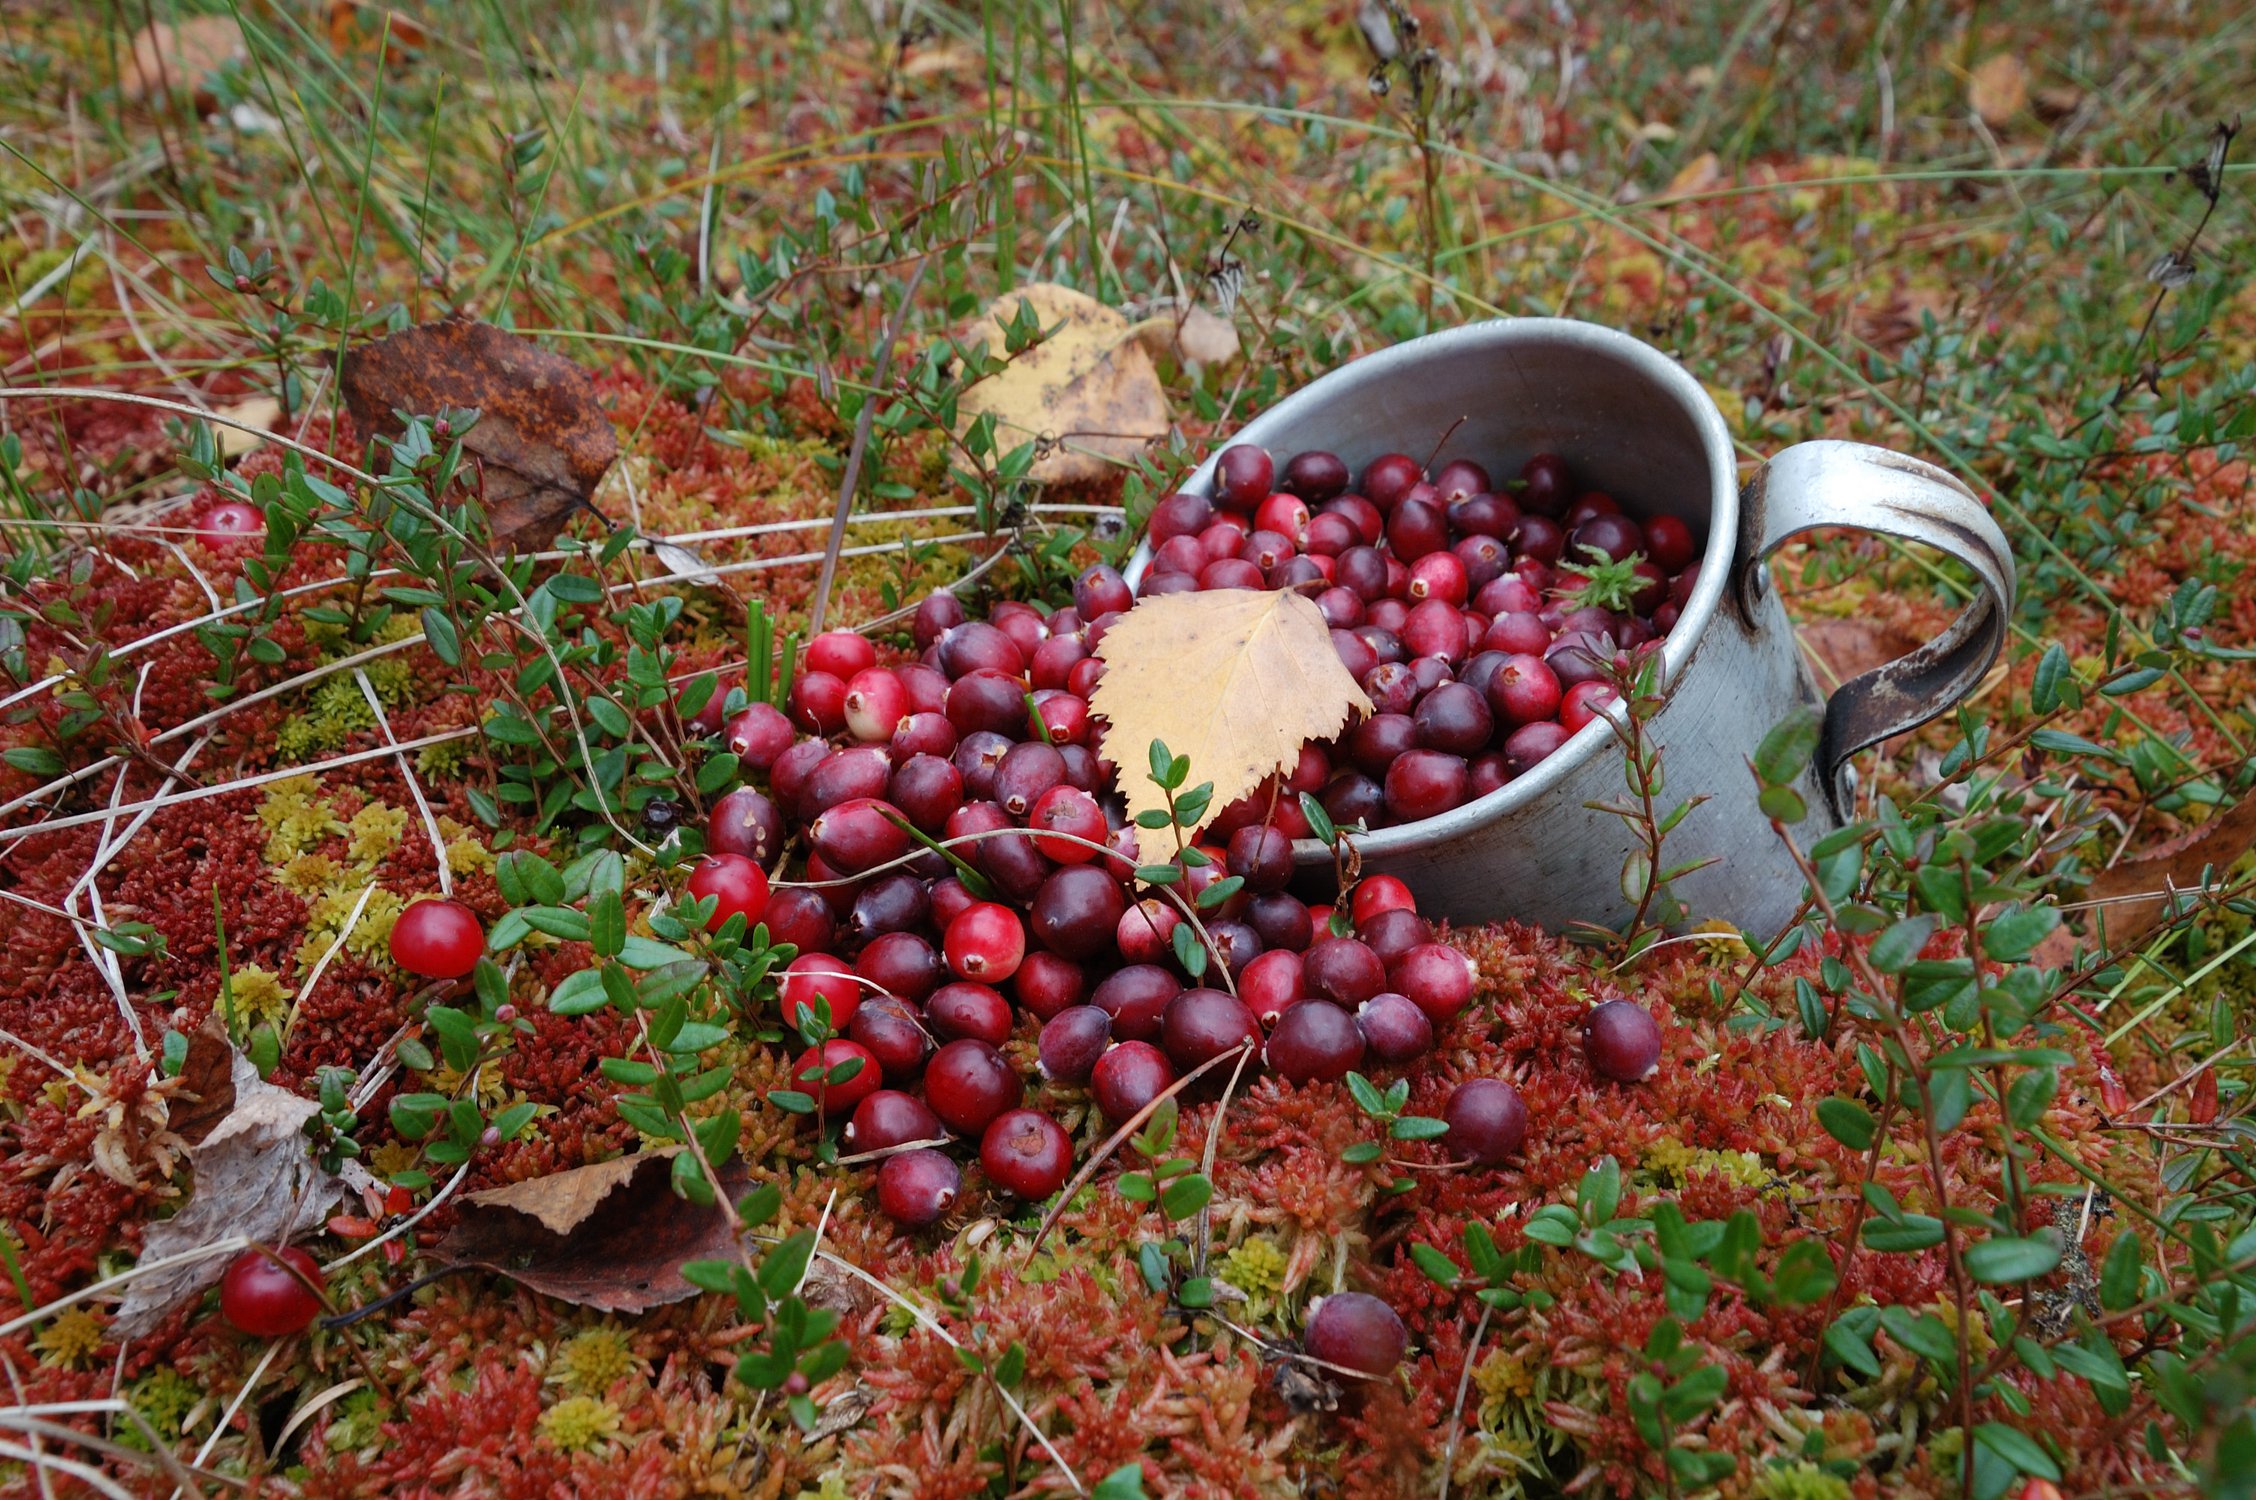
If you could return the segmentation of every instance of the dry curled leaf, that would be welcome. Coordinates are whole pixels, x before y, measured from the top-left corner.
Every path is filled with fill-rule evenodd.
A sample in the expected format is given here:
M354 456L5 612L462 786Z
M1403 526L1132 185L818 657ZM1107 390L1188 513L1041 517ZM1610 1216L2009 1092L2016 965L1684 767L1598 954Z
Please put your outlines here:
M619 451L616 433L598 401L590 374L574 362L493 325L469 319L450 319L405 330L347 353L340 378L348 409L362 430L391 435L402 430L396 412L430 415L447 408L476 408L480 418L463 442L482 466L485 501L493 543L504 552L547 547L575 509L588 505Z
M1240 341L1234 324L1203 307L1193 306L1186 313L1167 309L1134 325L1133 331L1153 356L1170 355L1187 366L1224 365L1235 359L1240 351Z
M689 1260L734 1257L735 1249L726 1214L719 1205L698 1205L676 1195L671 1186L671 1161L680 1147L636 1154L464 1196L457 1224L435 1249L445 1264L475 1266L505 1275L534 1290L572 1303L617 1312L637 1313L696 1295L696 1289L680 1277L680 1265ZM745 1191L749 1182L740 1164L722 1168L723 1189L735 1197Z
M1325 621L1312 602L1292 592L1228 589L1145 598L1107 631L1098 651L1107 668L1092 697L1092 711L1105 720L1104 755L1125 769L1121 780L1130 815L1167 807L1164 795L1142 772L1154 739L1190 761L1190 783L1213 782L1212 806L1217 810L1253 789L1264 777L1293 764L1303 744L1335 736L1357 714L1369 714L1373 707L1335 652Z
M234 18L225 14L188 17L176 23L154 22L135 33L120 79L120 95L127 101L190 99L200 113L215 106L216 98L208 84L226 63L248 56L243 33Z
M176 1255L237 1235L279 1247L321 1226L344 1185L314 1162L304 1126L318 1111L317 1103L262 1080L248 1059L223 1041L233 1105L187 1153L195 1184L186 1206L174 1217L150 1228L143 1244L144 1262ZM130 1339L150 1331L181 1301L219 1282L230 1258L211 1256L143 1276L130 1284L114 1325L120 1338ZM190 1064L210 1090L209 1043L201 1036L191 1046Z
M381 50L390 60L399 61L423 50L428 44L428 35L420 24L408 16L368 0L331 0L326 14L331 48L338 53Z
M958 404L964 424L986 412L995 415L1003 448L1038 439L1049 445L1030 471L1035 480L1052 483L1104 481L1117 475L1116 460L1132 460L1169 430L1168 408L1152 358L1124 314L1067 287L1039 282L996 299L969 332L999 356L1005 351L1005 328L1023 302L1030 303L1044 336L1001 371L967 388Z
M228 1115L236 1104L233 1074L236 1054L219 1013L214 1011L191 1039L170 1100L169 1118L172 1130L188 1145L200 1145Z
M2094 909L2111 946L2118 947L2138 940L2164 920L2168 890L2191 892L2201 889L2204 869L2210 870L2212 889L2228 880L2228 872L2256 843L2256 796L2249 796L2193 831L2167 842L2142 858L2126 860L2098 873L2086 888L2085 900L2103 903Z
M1969 102L1983 122L1994 129L2005 126L2025 109L2029 100L2029 74L2026 65L2014 53L1999 53L1987 59L1975 68L1969 80Z

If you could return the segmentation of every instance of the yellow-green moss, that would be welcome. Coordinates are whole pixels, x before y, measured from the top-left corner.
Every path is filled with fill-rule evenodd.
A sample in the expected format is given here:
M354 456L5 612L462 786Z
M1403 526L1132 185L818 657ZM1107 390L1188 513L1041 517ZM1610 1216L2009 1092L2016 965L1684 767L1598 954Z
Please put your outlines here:
M588 1451L607 1445L621 1430L621 1414L609 1401L586 1396L572 1396L561 1401L544 1413L539 1422L540 1431L545 1438L566 1451Z
M1755 1500L1850 1500L1853 1490L1847 1481L1820 1468L1814 1464L1804 1461L1787 1466L1763 1470L1755 1478L1748 1492Z
M346 827L326 800L319 795L318 784L313 776L295 776L271 784L256 815L270 833L263 857L269 865L283 865L328 837L346 832Z
M1713 1172L1740 1187L1761 1187L1770 1180L1771 1174L1755 1153L1742 1150L1712 1150L1687 1146L1673 1136L1664 1136L1647 1147L1642 1158L1644 1168L1683 1187L1696 1172Z
M605 1324L584 1328L559 1344L551 1361L547 1378L580 1395L600 1394L624 1377L637 1372L641 1365L624 1330Z
M68 1369L79 1368L91 1361L105 1340L105 1325L99 1315L85 1308L74 1307L57 1316L33 1338L33 1346L38 1352L42 1364Z
M246 1030L260 1024L269 1024L279 1028L287 1018L291 1007L292 992L271 972L255 965L232 970L229 979L229 994L237 1027Z

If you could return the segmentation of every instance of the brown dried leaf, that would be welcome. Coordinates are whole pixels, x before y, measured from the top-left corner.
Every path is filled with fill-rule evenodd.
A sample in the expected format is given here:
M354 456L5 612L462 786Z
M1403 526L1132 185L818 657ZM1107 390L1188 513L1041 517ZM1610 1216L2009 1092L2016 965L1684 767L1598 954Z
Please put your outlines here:
M1994 129L2005 126L2026 108L2029 100L2029 72L2022 60L2014 53L1999 53L1987 59L1975 68L1969 80L1969 102L1983 122Z
M1098 651L1107 669L1092 698L1092 711L1106 721L1103 753L1118 764L1130 815L1167 806L1164 796L1146 775L1150 742L1156 739L1190 762L1190 784L1213 782L1212 806L1218 810L1253 789L1263 778L1292 764L1305 743L1332 737L1357 713L1370 714L1373 706L1339 659L1322 616L1313 603L1295 593L1229 589L1143 599L1107 631Z
M564 1302L633 1314L698 1294L678 1273L682 1262L735 1256L735 1246L722 1207L697 1205L676 1195L670 1186L671 1162L679 1148L643 1152L465 1196L458 1222L434 1251L442 1263L483 1267ZM740 1163L722 1169L723 1187L733 1198L747 1190L748 1178Z
M2096 908L2095 925L2102 924L2109 944L2116 947L2136 941L2163 921L2168 889L2191 892L2200 889L2204 868L2212 868L2211 889L2224 881L2228 872L2256 843L2256 796L2250 796L2191 832L2168 842L2141 858L2123 861L2097 874L2086 889L2085 900L2108 903Z
M1226 364L1235 359L1240 351L1240 339L1233 323L1202 307L1194 306L1185 314L1167 310L1141 321L1131 330L1153 356L1171 355L1185 365L1200 366Z
M332 50L340 53L381 48L388 59L397 62L426 48L429 36L419 23L397 11L366 0L331 0L326 17Z
M1013 359L1004 370L966 389L959 402L960 419L967 425L978 415L991 412L997 419L999 444L1006 449L1036 438L1052 444L1033 465L1032 478L1049 483L1104 481L1118 477L1114 460L1132 460L1169 430L1168 408L1152 358L1123 314L1067 287L1041 282L1003 296L990 306L966 336L982 338L998 356L1004 351L1004 328L1023 300L1032 304L1045 338Z
M362 430L392 435L402 430L395 411L429 415L443 408L476 408L481 418L463 441L482 463L486 504L493 543L503 551L527 551L547 547L576 508L588 505L618 452L617 434L598 402L589 372L570 360L485 322L456 318L408 329L347 353L340 377L348 409Z
M235 1054L222 1019L215 1010L192 1038L170 1103L169 1118L171 1130L190 1146L201 1144L235 1107L235 1091L232 1077Z
M1723 179L1719 158L1714 151L1705 151L1684 165L1672 178L1661 194L1665 198L1683 197L1705 193L1719 184Z
M153 22L135 34L120 80L120 94L127 102L190 98L201 112L216 103L207 83L227 62L248 56L244 37L235 19L227 14L190 17L175 23Z
M277 1247L321 1226L344 1185L314 1162L303 1126L318 1110L318 1104L260 1079L254 1066L231 1046L225 1046L234 1105L188 1154L195 1180L192 1196L178 1215L149 1229L143 1245L144 1262L179 1254L237 1235ZM140 1277L129 1286L114 1327L121 1338L132 1339L153 1329L175 1305L219 1282L229 1258L212 1256ZM208 1075L210 1058L197 1059L201 1035L191 1045L189 1067Z

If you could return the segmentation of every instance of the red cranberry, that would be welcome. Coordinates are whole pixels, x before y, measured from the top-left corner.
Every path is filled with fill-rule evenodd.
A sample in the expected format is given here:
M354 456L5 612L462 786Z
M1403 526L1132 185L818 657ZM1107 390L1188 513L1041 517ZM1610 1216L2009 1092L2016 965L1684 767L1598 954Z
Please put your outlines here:
M915 1141L930 1141L943 1137L944 1131L938 1119L923 1102L904 1092L881 1088L860 1101L842 1132L841 1140L852 1154L884 1150Z
M1084 864L1063 866L1047 876L1033 897L1028 923L1037 941L1049 951L1076 961L1093 959L1115 938L1126 913L1126 899L1117 880L1101 866Z
M793 1067L791 1077L794 1088L818 1098L825 1115L849 1114L881 1085L882 1073L874 1054L847 1038L835 1037L803 1053ZM833 1081L831 1076L840 1071L848 1075Z
M848 1030L849 1038L864 1047L876 1058L884 1081L896 1085L911 1082L920 1074L931 1041L906 1003L882 994L857 1007Z
M287 1247L275 1252L284 1265L257 1248L243 1251L229 1265L221 1283L220 1308L223 1318L240 1332L256 1337L277 1338L301 1332L324 1310L320 1297L299 1278L300 1273L316 1288L325 1288L325 1276L312 1255L300 1247Z
M1413 459L1402 453L1389 453L1373 460L1365 467L1359 486L1360 492L1383 510L1391 509L1418 484L1423 481L1423 468Z
M877 1170L878 1206L885 1215L906 1228L925 1228L942 1220L960 1197L960 1170L951 1158L933 1148L923 1148L888 1157Z
M845 1033L859 1003L863 988L855 971L842 960L828 953L808 952L795 957L785 969L780 983L780 1003L785 1022L795 1027L802 1023L803 1014L821 1016L826 1005L832 1033Z
M925 1004L925 1017L932 1030L944 1041L970 1037L998 1047L1009 1039L1014 1022L1010 1004L999 992L983 984L957 982L940 987Z
M1504 1080L1483 1078L1461 1083L1452 1093L1444 1107L1443 1117L1448 1127L1442 1145L1458 1159L1481 1164L1496 1164L1518 1152L1526 1138L1529 1115L1516 1089Z
M1455 949L1439 943L1424 943L1410 949L1387 965L1388 987L1411 998L1438 1025L1454 1017L1472 1000L1478 972L1471 960Z
M1035 948L1027 953L1012 981L1013 995L1019 1005L1038 1019L1046 1019L1085 1000L1088 984L1087 975L1078 963L1050 952Z
M1356 1016L1371 1056L1387 1065L1399 1065L1415 1059L1431 1049L1434 1039L1433 1022L1417 1004L1399 993L1383 992L1365 1001L1357 1010Z
M485 935L478 918L463 904L446 898L413 902L395 919L389 938L390 957L402 969L427 979L457 979L471 974L485 949ZM766 884L763 876L758 889L764 901Z
M1173 1085L1177 1076L1166 1054L1147 1041L1127 1040L1109 1049L1098 1059L1092 1071L1090 1088L1103 1115L1115 1126L1126 1123Z
M1273 460L1266 450L1256 445L1240 443L1224 449L1216 460L1215 479L1216 498L1224 505L1240 511L1251 511L1269 495L1275 473Z
M1566 544L1566 532L1557 522L1541 515L1527 514L1522 516L1511 539L1522 560L1548 565L1558 563Z
M838 734L845 729L844 701L846 693L846 683L836 676L818 671L805 671L794 678L789 693L790 716L795 723L809 732L826 736Z
M935 644L946 631L964 622L965 614L962 604L952 593L942 590L929 595L918 604L912 620L912 637L917 648L922 650Z
M1596 718L1605 706L1616 701L1619 696L1612 685L1603 681L1593 680L1579 683L1566 691L1559 712L1559 724L1571 735Z
M1064 1130L1054 1120L1034 1109L1018 1108L998 1116L984 1131L980 1151L981 1165L991 1182L1018 1197L1032 1201L1046 1198L1064 1186L1072 1171L1071 1141Z
M828 754L814 765L806 780L793 812L808 821L849 800L882 798L891 777L892 763L886 750L876 746L854 746ZM797 755L796 747L786 755Z
M1099 563L1084 571L1076 580L1074 587L1074 606L1077 614L1084 620L1092 620L1106 613L1127 611L1133 604L1133 595L1119 572L1108 565Z
M242 549L262 540L266 527L264 515L258 508L241 501L224 501L208 507L197 519L196 534L198 540L213 551L229 551Z
M962 978L999 985L1015 973L1025 953L1025 930L1016 911L997 903L981 902L960 915L947 926L942 948L950 969Z
M806 888L789 888L773 892L765 916L771 944L788 944L802 952L818 951L829 946L835 935L835 918L822 893Z
M966 1135L978 1135L997 1116L1018 1105L1023 1096L1023 1082L995 1046L966 1037L946 1043L933 1054L926 1067L924 1077L926 1100L934 1112L950 1129Z
M739 787L722 796L713 806L707 827L707 848L710 853L742 856L761 866L771 865L781 852L786 835L782 818L771 799L751 787Z
M1313 503L1320 503L1340 494L1349 483L1349 472L1345 464L1333 453L1318 450L1299 453L1286 464L1278 487Z
M1264 1062L1295 1084L1337 1080L1362 1062L1366 1043L1354 1017L1337 1006L1321 1000L1308 1000L1284 1010L1264 1048Z
M1110 1015L1114 1035L1122 1040L1151 1041L1161 1036L1161 1018L1167 1005L1183 990L1179 980L1167 970L1154 963L1136 963L1120 969L1097 985L1090 1002Z
M1503 753L1515 776L1524 775L1537 764L1563 746L1571 737L1567 731L1555 722L1541 721L1523 725L1508 736L1503 745Z
M1399 1366L1407 1348L1407 1329L1393 1309L1376 1297L1354 1292L1338 1292L1322 1298L1313 1309L1303 1339L1303 1349L1313 1359L1375 1379L1388 1378Z
M1405 499L1391 510L1386 522L1386 538L1394 554L1406 567L1429 554L1440 552L1449 545L1447 517L1440 507L1422 500Z
M1162 545L1174 538L1186 536L1195 536L1211 523L1213 515L1211 503L1202 496L1185 493L1178 493L1167 496L1155 505L1148 524L1149 534L1155 547Z
M1044 1077L1063 1084L1087 1084L1097 1063L1111 1043L1111 1017L1100 1008L1092 1005L1077 1005L1060 1011L1044 1024L1038 1040L1039 1066Z
M925 937L915 931L897 930L878 935L863 948L856 959L855 972L881 992L920 1004L941 982L946 972L939 954Z
M1385 987L1386 971L1378 957L1366 945L1352 938L1319 937L1302 956L1304 981L1308 993L1351 1010Z
M1259 954L1237 977L1240 995L1262 1025L1273 1026L1286 1010L1297 1005L1304 999L1303 962L1299 952L1277 949Z
M1401 821L1410 822L1435 817L1464 803L1469 786L1467 761L1458 756L1424 748L1409 751L1389 766L1385 778L1386 802L1391 813Z
M1490 707L1477 691L1463 683L1451 682L1436 686L1419 701L1413 719L1421 746L1467 757L1487 745L1494 725Z
M895 822L901 811L881 799L864 797L844 801L819 814L808 826L809 841L825 863L844 875L858 875L903 857L912 845L908 834Z
M1593 1069L1605 1077L1622 1082L1639 1082L1657 1070L1662 1046L1661 1028L1643 1008L1626 1000L1611 1000L1592 1008L1583 1026L1584 1051Z
M1557 714L1562 698L1562 689L1555 671L1545 660L1531 654L1513 654L1490 678L1487 695L1494 717L1502 724L1517 727L1551 719Z

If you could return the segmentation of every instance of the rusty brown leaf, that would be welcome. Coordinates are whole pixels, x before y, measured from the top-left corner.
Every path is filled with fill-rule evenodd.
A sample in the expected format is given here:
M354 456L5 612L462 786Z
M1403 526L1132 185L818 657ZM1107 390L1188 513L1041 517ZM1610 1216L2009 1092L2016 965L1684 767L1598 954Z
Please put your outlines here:
M1323 618L1311 601L1292 592L1229 589L1146 598L1110 627L1098 651L1107 669L1092 698L1092 711L1105 721L1103 753L1122 767L1121 784L1130 817L1168 805L1145 769L1154 739L1190 761L1190 784L1213 783L1212 805L1217 811L1293 761L1304 744L1331 737L1373 705L1340 661Z
M987 412L996 418L999 445L1005 450L1034 439L1049 444L1030 470L1033 478L1048 483L1101 482L1118 477L1117 460L1132 459L1169 430L1169 411L1152 357L1124 314L1073 289L1040 282L998 298L975 323L967 336L985 340L996 355L1004 353L1004 328L1023 302L1032 305L1044 338L1012 359L1006 368L966 389L958 404L964 424Z
M617 433L599 403L589 373L572 361L488 323L459 317L408 329L347 353L340 379L349 411L362 430L395 436L401 429L397 411L427 416L446 408L476 408L481 416L463 442L482 464L485 500L493 543L503 551L527 551L546 547L576 509L588 505L618 453Z
M227 62L247 56L245 40L237 22L228 14L188 17L176 23L154 22L135 33L120 79L120 94L127 102L173 99L191 99L200 112L217 102L207 84Z
M191 1146L201 1144L234 1107L233 1063L235 1054L222 1019L215 1010L191 1038L178 1080L178 1088L170 1100L169 1120L172 1131Z
M725 1212L719 1205L701 1206L675 1195L670 1180L675 1148L640 1153L468 1195L461 1200L460 1218L434 1252L443 1263L486 1268L561 1301L632 1314L698 1294L678 1271L686 1260L733 1257L736 1251ZM749 1185L739 1163L722 1169L723 1190L738 1197Z
M2256 796L2249 796L2193 831L2169 841L2143 857L2122 861L2096 875L2086 889L2085 900L2106 903L2095 908L2095 925L2103 929L2111 947L2135 942L2164 919L2168 889L2191 892L2200 889L2204 868L2211 869L2211 889L2224 882L2231 867L2256 844Z
M330 0L327 19L331 48L340 54L355 51L374 51L380 47L388 58L397 62L426 48L429 38L421 25L400 12L366 0Z
M345 1185L315 1163L303 1126L320 1108L315 1102L263 1080L248 1059L226 1042L223 1030L216 1041L229 1076L224 1090L211 1081L216 1070L208 1032L193 1040L183 1076L193 1070L210 1098L228 1093L232 1104L187 1153L195 1184L186 1206L172 1218L149 1228L142 1247L144 1261L176 1256L240 1234L268 1246L282 1246L322 1225ZM119 1337L132 1339L153 1329L175 1305L219 1282L230 1259L216 1255L165 1268L135 1280L128 1289L114 1325Z

